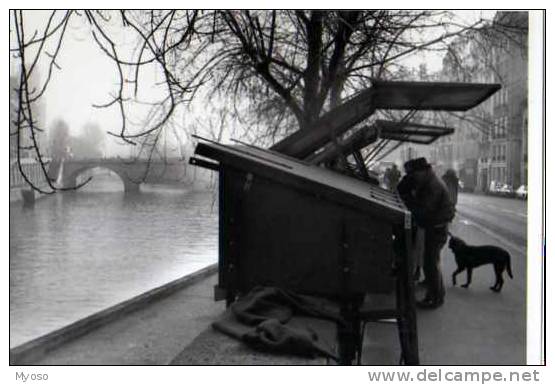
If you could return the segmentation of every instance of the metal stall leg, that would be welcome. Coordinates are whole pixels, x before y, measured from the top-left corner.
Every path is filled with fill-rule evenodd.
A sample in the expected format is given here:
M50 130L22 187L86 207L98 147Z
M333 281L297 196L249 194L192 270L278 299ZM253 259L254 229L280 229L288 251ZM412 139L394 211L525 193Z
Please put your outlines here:
M360 312L359 312L363 297L361 298L357 296L346 300L342 300L341 311L341 317L344 322L338 324L339 359L339 365L351 365L356 358L358 363L360 362L361 346L361 332L362 330Z
M411 269L412 265L410 249L410 229L406 229L397 233L399 247L396 248L399 254L397 269L397 282L396 293L398 317L398 327L401 349L401 363L408 365L419 365L418 343L416 311L414 295L414 283L412 279Z
M240 242L241 237L239 224L241 223L243 186L235 181L241 180L242 173L228 168L225 173L221 172L224 177L219 180L223 187L220 186L220 194L223 194L223 199L219 202L223 203L223 208L220 208L223 219L223 231L219 232L224 234L221 239L221 253L223 253L223 260L220 264L221 268L226 272L222 275L225 277L225 292L226 306L229 307L237 298L239 286L239 276L240 264L239 260Z

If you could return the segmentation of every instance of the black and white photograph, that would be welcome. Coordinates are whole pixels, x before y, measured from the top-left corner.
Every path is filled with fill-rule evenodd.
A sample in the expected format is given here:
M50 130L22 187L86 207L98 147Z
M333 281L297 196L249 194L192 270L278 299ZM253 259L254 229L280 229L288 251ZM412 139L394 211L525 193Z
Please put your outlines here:
M545 365L544 106L545 10L355 9L13 10L9 14L9 365L29 369L13 375L21 383L34 366L313 366L470 366ZM501 381L537 380L531 368Z

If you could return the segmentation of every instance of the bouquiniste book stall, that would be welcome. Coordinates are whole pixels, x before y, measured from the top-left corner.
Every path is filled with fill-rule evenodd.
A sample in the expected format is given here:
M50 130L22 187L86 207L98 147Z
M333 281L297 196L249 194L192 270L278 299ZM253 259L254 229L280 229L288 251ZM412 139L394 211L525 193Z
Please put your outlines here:
M371 87L354 96L326 114L309 130L297 131L266 150L248 145L227 145L200 139L190 163L217 171L219 175L219 273L215 299L226 299L229 305L239 296L258 286L273 286L300 293L335 299L340 305L343 322L338 324L338 345L341 364L350 364L356 359L360 363L363 329L366 322L389 318L396 320L401 348L401 362L412 365L419 363L417 330L411 255L411 215L396 193L379 187L368 172L361 150L375 144L369 154L384 150L386 141L411 142L428 144L441 136L451 134L454 129L401 121L376 120L373 124L360 127L348 136L343 136L380 109L465 111L480 104L500 88L498 84L481 84L418 82L393 82L375 80ZM364 296L373 293L394 293L395 305L389 308L361 308ZM340 169L328 166L338 159L355 159L352 167Z

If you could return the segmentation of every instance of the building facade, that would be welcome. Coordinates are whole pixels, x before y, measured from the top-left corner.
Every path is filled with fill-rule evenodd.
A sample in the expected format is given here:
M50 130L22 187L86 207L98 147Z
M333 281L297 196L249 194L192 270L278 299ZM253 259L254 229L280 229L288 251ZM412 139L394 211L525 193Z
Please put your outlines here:
M32 148L33 142L30 130L25 128L21 129L18 135L18 128L17 124L19 104L19 83L20 79L19 72L16 68L12 60L10 66L9 95L10 100L9 121L9 148L10 170L10 187L18 187L25 186L26 182L21 171L22 169L25 175L33 184L38 185L44 183L44 173L39 162L37 160L36 151ZM41 155L44 161L48 160L47 156L48 152L47 136L45 124L45 116L46 108L43 100L39 100L33 103L33 118L34 122L42 131L35 131L35 138L41 151ZM40 84L40 77L35 69L30 90L41 89L35 85ZM18 156L20 161L18 165Z
M527 144L527 118L525 114L527 110L528 77L526 39L522 35L521 40L506 36L495 50L495 66L498 72L492 75L493 79L498 78L503 89L494 96L491 111L494 121L494 126L490 136L491 146L489 154L488 183L495 181L515 187L528 183L524 165L527 158L527 152L524 148ZM498 12L493 23L514 25L527 28L527 13L521 12Z
M501 89L481 105L463 114L447 114L446 125L455 128L455 133L448 137L440 138L433 146L437 167L441 169L450 168L454 169L468 191L486 191L494 184L509 185L515 189L527 182L527 33L528 17L526 12L498 12L490 28L479 32L472 32L457 39L450 47L450 52L456 52L457 55L446 54L441 75L442 80L448 81L484 83L501 83Z

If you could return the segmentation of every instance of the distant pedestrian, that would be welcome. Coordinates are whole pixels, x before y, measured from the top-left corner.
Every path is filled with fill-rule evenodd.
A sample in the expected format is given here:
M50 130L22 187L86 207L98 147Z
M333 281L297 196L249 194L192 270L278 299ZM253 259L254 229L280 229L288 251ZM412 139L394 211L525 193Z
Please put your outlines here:
M450 198L454 206L456 206L458 199L459 178L458 178L454 169L449 169L443 174L442 178L449 192Z
M388 189L392 191L396 191L397 187L398 184L401 177L401 174L395 163L394 163L391 169L389 169L388 184Z
M389 187L389 180L391 172L391 168L389 167L387 167L384 172L383 177L383 184L384 188L388 189Z

